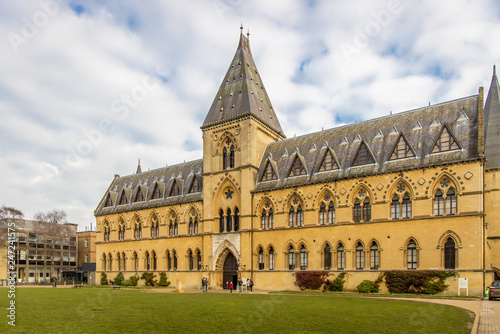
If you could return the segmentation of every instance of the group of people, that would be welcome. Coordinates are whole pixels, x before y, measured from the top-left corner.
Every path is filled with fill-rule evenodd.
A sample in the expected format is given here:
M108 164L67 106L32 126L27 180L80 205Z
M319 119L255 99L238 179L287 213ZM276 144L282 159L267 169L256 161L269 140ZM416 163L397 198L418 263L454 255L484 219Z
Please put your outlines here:
M52 287L55 288L56 288L57 284L57 277L53 276L52 276L50 280L51 284L52 282Z
M208 281L208 277L203 277L202 280L202 290L203 292L207 292L208 290L208 286L209 282Z
M251 293L253 292L253 286L254 284L253 279L249 278L244 278L242 279L240 278L237 283L239 292L240 293L244 290ZM235 288L232 281L230 282L226 282L226 284L228 287L230 291L231 294L234 288L235 290Z

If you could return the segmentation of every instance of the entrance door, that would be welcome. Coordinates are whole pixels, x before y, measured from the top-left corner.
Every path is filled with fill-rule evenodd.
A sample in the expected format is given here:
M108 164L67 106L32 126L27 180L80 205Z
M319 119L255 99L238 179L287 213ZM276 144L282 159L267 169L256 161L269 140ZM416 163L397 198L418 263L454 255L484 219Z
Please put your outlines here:
M233 287L236 288L238 279L237 266L237 261L233 254L229 253L224 263L223 270L223 288L228 290L229 286L229 282L233 282Z

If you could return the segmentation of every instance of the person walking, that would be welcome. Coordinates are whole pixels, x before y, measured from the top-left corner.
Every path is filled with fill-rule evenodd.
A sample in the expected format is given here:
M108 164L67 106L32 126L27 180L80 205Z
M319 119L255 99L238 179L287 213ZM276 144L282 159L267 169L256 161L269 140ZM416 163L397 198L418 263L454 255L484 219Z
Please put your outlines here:
M233 287L233 283L232 280L229 284L229 288L231 294L232 293Z
M240 280L239 278L238 283L239 294L241 294L242 290L242 283L243 285L241 278Z
M202 287L202 292L205 292L205 277L202 277L201 283Z
M249 286L250 293L253 293L253 286L254 282L253 284L253 279L250 279L248 283L248 288Z

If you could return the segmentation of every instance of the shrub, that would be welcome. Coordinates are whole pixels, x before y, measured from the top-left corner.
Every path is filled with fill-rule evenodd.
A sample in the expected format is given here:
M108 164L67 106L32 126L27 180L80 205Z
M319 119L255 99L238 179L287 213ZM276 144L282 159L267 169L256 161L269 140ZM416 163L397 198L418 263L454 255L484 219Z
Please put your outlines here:
M342 271L336 278L331 281L327 279L324 286L325 290L333 291L338 292L342 292L344 289L344 285L346 281L345 276L346 278L346 273Z
M144 272L140 278L145 280L145 285L154 287L153 286L157 285L157 281L155 279L156 275L154 273L148 272Z
M165 272L161 272L160 274L160 278L158 284L158 286L164 287L168 287L170 285L170 281L169 283L167 276Z
M356 287L359 293L378 293L379 291L379 283L375 282L377 281L364 280Z
M123 274L121 273L123 272L119 272L115 278L114 280L114 284L117 285L123 285L123 283L125 279Z
M100 281L101 285L107 285L109 284L106 273L105 272L101 272L101 277Z
M447 289L448 285L445 284L445 281L448 277L452 277L456 276L456 272L442 271L389 271L384 273L386 285L390 293L411 294L437 294Z
M325 271L303 271L294 273L296 277L295 285L297 285L301 290L308 289L315 290L320 289L326 282L326 278L331 274Z
M126 286L137 286L139 279L138 275L137 274L133 276L132 276L128 279L123 281L123 285Z

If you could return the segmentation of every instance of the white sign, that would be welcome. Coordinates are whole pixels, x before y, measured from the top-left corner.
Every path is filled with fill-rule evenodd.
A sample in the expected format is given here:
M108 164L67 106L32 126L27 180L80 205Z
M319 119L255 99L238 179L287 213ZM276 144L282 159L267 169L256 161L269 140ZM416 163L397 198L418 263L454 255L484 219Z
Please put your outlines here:
M459 279L458 296L460 296L460 289L463 289L461 288L467 289L466 292L468 297L468 279L466 278L459 278Z

